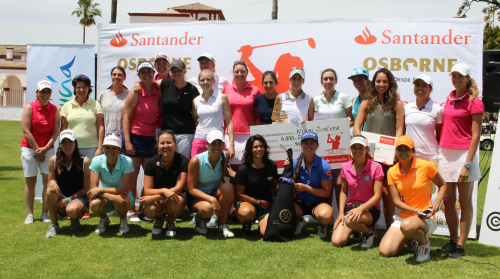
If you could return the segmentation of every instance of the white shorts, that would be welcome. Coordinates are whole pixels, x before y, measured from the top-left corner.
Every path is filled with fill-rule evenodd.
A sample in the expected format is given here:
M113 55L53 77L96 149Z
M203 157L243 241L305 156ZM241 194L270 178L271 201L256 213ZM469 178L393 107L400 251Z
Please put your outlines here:
M192 143L194 138L194 134L175 134L176 139L177 143L177 152L187 157L188 159L191 158L191 153Z
M41 174L49 174L49 169L48 164L50 157L54 155L54 148L49 149L45 154L45 160L42 162L36 160L35 155L35 150L31 148L21 147L21 159L23 167L25 177L36 177L39 169Z
M437 223L435 219L434 218L430 218L428 219L424 219L427 223L429 226L428 232L427 232L426 236L428 236L432 234L437 228ZM396 215L393 216L394 221L391 226L392 227L394 227L400 229L400 226L403 220L406 220Z
M438 170L441 175L446 182L457 182L460 173L465 163L468 154L468 150L453 149L445 148L440 147L440 150L438 158ZM479 152L476 152L473 158L472 164L467 182L477 181L481 178L481 174L479 166Z
M248 134L235 134L234 137L234 142L235 156L231 159L229 160L229 164L238 165L242 164L243 153L244 153L247 140L252 135ZM226 148L229 148L230 146L229 136L226 133L225 138L225 144Z

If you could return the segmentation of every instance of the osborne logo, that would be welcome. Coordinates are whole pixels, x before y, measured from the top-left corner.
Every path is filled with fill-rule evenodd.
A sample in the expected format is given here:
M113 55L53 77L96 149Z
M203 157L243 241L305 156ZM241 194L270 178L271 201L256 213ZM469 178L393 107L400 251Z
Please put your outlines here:
M121 47L127 44L127 40L122 36L120 31L118 31L117 35L116 33L116 38L112 39L110 42L111 45L115 47Z
M359 36L355 37L355 42L359 43L357 44L367 45L375 43L377 40L377 38L373 35L372 35L367 27L366 26L362 33L362 35L357 35Z

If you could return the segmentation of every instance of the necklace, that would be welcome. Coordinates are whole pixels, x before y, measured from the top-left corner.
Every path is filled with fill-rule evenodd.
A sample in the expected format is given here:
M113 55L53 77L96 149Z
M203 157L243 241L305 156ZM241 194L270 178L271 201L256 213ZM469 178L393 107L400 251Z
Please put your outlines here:
M179 100L181 95L183 92L184 87L180 89L178 89L176 88L177 99ZM179 92L180 90L180 94Z

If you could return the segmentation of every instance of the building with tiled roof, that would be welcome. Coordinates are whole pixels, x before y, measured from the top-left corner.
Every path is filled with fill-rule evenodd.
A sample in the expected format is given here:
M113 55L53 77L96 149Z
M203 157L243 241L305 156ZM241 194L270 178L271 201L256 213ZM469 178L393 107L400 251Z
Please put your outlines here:
M15 106L22 107L25 102L26 78L26 63L27 45L0 45L0 105L5 106Z
M175 7L170 8L162 12L158 13L128 13L130 17L130 23L147 23L170 22L200 21L225 20L224 14L221 9L216 8L212 7L199 3L192 4Z

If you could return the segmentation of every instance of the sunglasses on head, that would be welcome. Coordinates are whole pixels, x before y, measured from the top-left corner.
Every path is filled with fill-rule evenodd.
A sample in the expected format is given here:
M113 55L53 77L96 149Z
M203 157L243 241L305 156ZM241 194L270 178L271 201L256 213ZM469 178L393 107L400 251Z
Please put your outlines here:
M106 138L108 136L113 136L113 135L118 137L121 138L121 134L117 133L107 133L105 134Z
M79 79L90 80L89 77L88 77L84 75L78 75L73 79Z

